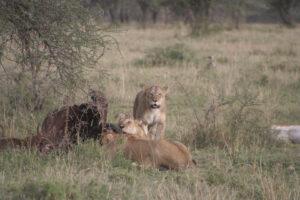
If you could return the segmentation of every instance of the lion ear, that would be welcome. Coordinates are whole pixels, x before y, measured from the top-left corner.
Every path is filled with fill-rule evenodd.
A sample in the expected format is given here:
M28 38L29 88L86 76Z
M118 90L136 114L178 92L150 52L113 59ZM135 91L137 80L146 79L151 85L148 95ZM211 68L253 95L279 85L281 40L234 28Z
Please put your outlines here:
M165 94L168 94L169 90L168 86L164 86L166 87L163 87L163 90Z
M136 120L138 124L139 125L143 125L145 123L141 120Z
M143 124L142 123L142 121L140 120L136 120L136 123L139 125Z
M126 114L122 113L120 113L114 117L118 118L116 119L122 120L120 119L125 119L126 118Z
M148 87L146 84L142 83L138 85L140 86L139 87L143 90L147 89Z
M147 126L147 122L146 122L143 120L137 120L139 125L142 126L148 127Z

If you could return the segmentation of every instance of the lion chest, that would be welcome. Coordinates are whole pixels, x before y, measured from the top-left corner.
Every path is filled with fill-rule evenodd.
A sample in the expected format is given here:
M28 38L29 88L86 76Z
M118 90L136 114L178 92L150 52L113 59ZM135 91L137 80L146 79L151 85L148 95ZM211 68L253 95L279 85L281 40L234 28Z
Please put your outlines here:
M147 111L146 112L144 115L143 120L147 122L148 125L152 125L161 121L161 111L159 109L156 109Z

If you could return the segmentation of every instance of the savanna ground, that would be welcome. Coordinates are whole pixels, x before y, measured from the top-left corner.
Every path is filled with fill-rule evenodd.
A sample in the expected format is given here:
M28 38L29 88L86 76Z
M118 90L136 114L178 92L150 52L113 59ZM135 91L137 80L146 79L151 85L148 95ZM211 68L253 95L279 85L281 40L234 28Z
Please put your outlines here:
M107 159L101 147L94 141L79 145L69 152L53 152L48 155L41 155L34 151L24 150L8 150L0 153L0 199L300 199L300 147L292 144L282 144L270 139L268 129L271 124L300 124L300 28L286 29L277 25L245 25L239 30L216 30L212 33L195 38L187 36L187 29L183 26L156 26L143 30L132 25L122 27L111 35L119 42L110 48L95 69L86 69L86 75L92 88L102 88L109 99L109 122L116 122L115 115L121 112L132 112L133 101L136 94L143 85L157 84L169 87L166 137L181 141L188 145L198 165L195 169L177 172L167 171L161 172L154 169L142 170L132 164L120 155L111 161ZM52 103L41 112L29 114L21 109L12 111L5 105L1 105L1 119L6 136L24 137L35 132L36 128L48 111L62 105L64 95L51 99ZM80 88L73 103L87 99L86 95ZM103 79L103 65L106 75Z

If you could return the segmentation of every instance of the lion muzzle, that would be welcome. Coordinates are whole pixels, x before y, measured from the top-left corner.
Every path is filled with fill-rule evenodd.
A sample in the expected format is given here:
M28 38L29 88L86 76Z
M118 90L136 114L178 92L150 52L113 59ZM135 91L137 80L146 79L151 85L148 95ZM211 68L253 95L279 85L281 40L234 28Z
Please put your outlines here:
M154 103L149 106L153 109L159 109L160 107L160 105L156 103Z

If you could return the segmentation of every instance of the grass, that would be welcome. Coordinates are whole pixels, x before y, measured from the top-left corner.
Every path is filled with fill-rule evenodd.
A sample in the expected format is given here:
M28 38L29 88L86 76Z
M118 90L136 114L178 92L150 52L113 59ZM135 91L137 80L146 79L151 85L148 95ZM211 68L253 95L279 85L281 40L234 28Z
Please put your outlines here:
M270 139L268 129L271 124L300 124L300 103L299 99L300 89L300 28L284 29L276 25L255 25L246 25L239 30L224 31L198 38L186 37L187 30L183 27L155 26L144 30L129 26L122 31L112 34L119 42L121 53L116 49L110 49L96 67L85 72L88 82L78 90L71 103L85 101L87 97L84 92L88 87L103 88L109 100L109 122L116 122L115 115L121 112L132 112L133 99L143 85L157 84L169 87L166 137L183 142L189 146L198 165L195 169L178 172L160 172L154 169L142 170L119 155L114 160L108 159L103 149L95 142L91 141L77 146L70 152L53 152L48 155L40 155L34 151L22 150L7 150L0 153L0 199L271 199L300 199L299 175L300 171L300 147L292 144L281 144ZM34 133L37 126L49 110L62 105L64 94L51 99L50 103L39 113L29 113L20 107L12 108L7 97L1 95L0 116L5 135L21 137ZM106 68L107 76L103 79L99 72ZM1 84L1 90L5 89L5 84ZM134 64L138 61L144 64Z
M145 56L141 59L137 59L134 63L135 65L140 66L158 66L173 65L177 65L188 64L192 62L197 63L195 58L194 57L194 53L193 51L182 44L177 44L163 48L159 47L148 50L145 54Z

